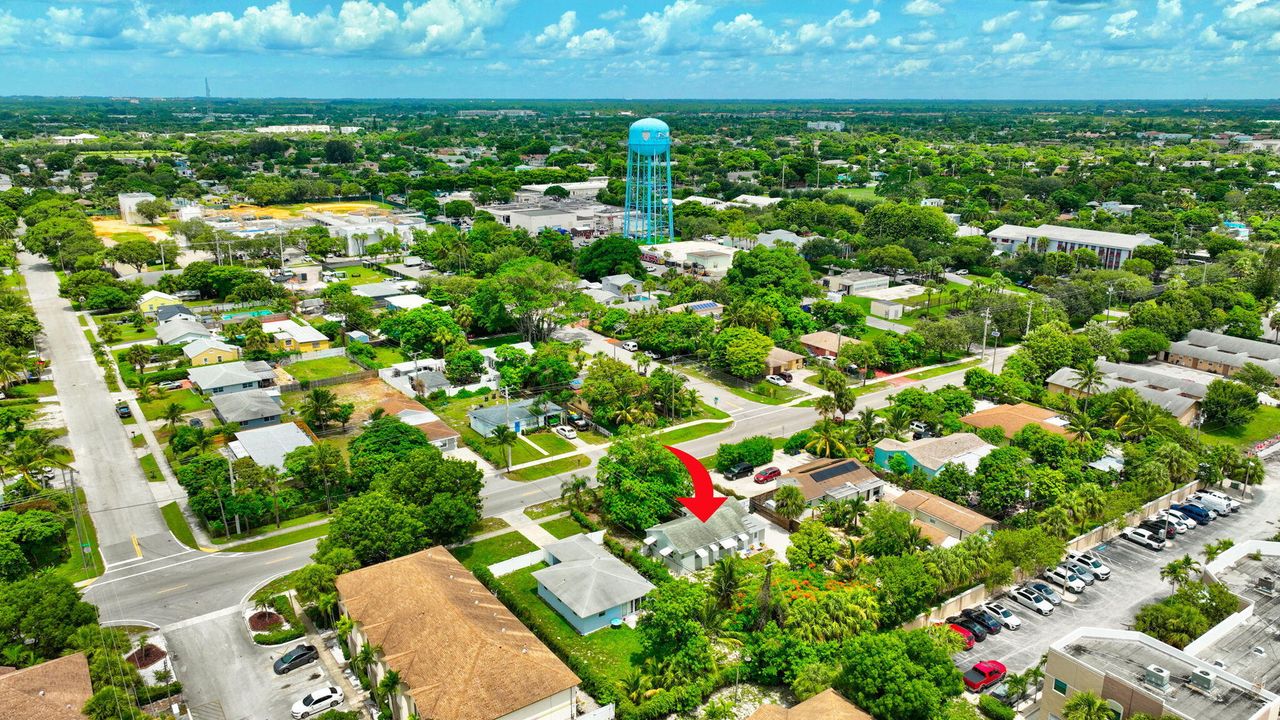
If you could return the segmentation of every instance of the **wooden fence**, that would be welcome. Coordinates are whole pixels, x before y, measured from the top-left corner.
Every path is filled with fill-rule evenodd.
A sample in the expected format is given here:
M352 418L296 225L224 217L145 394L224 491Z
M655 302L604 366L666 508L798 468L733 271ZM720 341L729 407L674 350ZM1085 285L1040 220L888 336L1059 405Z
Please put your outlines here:
M782 516L766 505L767 500L773 497L773 492L772 492L750 498L750 507L753 512L789 532L796 532L799 528L800 524L798 520L790 520Z
M365 380L378 377L378 372L374 370L367 370L327 378L323 378L305 382L284 383L278 386L279 391L283 393L335 385Z

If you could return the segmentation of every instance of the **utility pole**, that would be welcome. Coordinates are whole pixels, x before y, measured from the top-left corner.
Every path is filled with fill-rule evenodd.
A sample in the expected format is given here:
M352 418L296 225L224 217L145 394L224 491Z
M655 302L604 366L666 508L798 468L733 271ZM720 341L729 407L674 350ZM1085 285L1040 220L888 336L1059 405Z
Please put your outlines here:
M983 312L984 323L982 344L980 354L980 360L985 356L985 352L988 329L991 321L990 318L990 308L986 308Z
M991 370L992 374L995 374L996 357L998 353L998 342L1000 334L998 330L992 330L993 346L993 353L991 361Z
M1107 301L1106 320L1109 324L1110 320L1110 314L1111 300L1114 290L1114 283L1112 283L1107 285Z
M1032 317L1032 312L1034 305L1034 300L1030 300L1028 304L1028 311L1027 318L1026 327L1024 331L1024 338L1029 334L1031 321Z
M234 471L234 457L228 457L229 467L229 475L231 491L232 496L234 496L236 491L236 479ZM238 513L235 513L234 518L236 529L235 531L237 535L241 533L240 521L240 517Z
M73 515L82 568L88 569L89 565L86 553L90 546L86 541L81 510L75 478L76 470L73 468L63 470L65 481L69 484L73 507Z
M167 270L167 266L165 258L165 248L163 242L159 242L161 243L157 243L161 255L162 265L162 271Z

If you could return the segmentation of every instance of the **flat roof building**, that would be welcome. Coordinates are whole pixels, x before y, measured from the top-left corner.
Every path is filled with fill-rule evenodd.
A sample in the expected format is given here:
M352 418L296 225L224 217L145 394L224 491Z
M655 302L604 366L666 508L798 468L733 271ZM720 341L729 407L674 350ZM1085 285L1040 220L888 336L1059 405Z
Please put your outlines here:
M1191 330L1183 341L1172 343L1169 348L1158 355L1160 359L1169 363L1227 377L1231 376L1246 364L1251 362L1260 366L1275 375L1280 376L1280 345L1230 336L1203 330Z
M1160 242L1148 236L1109 232L1054 225L1043 225L1036 228L1006 224L989 233L988 238L992 240L1000 251L1012 253L1025 246L1036 252L1072 252L1079 249L1087 249L1097 253L1103 268L1116 269L1132 256L1133 249L1146 245L1156 245Z

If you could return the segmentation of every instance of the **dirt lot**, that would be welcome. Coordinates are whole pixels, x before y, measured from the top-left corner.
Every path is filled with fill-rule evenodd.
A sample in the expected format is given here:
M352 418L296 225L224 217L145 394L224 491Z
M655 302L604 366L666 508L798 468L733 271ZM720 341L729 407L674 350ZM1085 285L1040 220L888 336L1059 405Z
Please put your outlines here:
M323 388L335 392L339 403L354 403L355 410L348 426L354 432L370 415L379 403L390 398L403 398L403 395L376 377L367 380L331 386ZM305 390L284 394L285 407L296 408L301 405L306 394Z
M91 220L96 236L110 239L115 234L130 232L141 233L155 240L166 239L170 237L164 226L156 227L134 225L115 218L93 217Z

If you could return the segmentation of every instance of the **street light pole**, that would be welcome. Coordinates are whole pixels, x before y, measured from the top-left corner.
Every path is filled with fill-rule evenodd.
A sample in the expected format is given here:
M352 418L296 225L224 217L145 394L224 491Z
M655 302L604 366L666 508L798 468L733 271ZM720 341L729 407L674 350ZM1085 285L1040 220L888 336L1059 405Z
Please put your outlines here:
M993 352L991 362L991 370L992 374L995 374L996 357L998 353L998 342L1000 334L998 330L992 330L991 334L993 339Z

